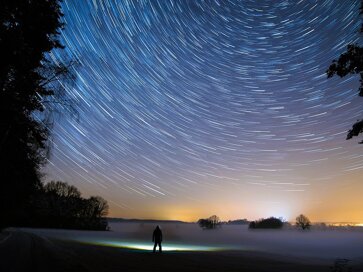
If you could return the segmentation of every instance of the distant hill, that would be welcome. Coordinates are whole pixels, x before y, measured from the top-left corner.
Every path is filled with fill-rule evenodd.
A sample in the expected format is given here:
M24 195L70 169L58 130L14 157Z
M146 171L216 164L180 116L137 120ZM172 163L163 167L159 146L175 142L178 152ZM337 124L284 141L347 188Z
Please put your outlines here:
M186 222L177 220L164 220L146 219L134 219L116 218L107 218L107 221L110 223L115 223L119 222L119 223L123 222L128 223L161 223L165 224L170 223L175 223L190 224L190 222Z

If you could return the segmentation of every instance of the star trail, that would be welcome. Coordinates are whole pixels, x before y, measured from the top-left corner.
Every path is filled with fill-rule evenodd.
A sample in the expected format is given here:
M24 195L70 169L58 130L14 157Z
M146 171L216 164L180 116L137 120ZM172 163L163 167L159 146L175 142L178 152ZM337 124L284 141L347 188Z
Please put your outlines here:
M326 71L332 61L345 51L347 43L360 42L359 0L311 0L258 1L246 0L176 1L158 0L146 1L126 0L118 1L104 0L82 1L70 0L63 3L65 28L60 35L65 48L64 53L54 52L50 57L57 61L64 61L68 56L77 60L75 84L67 86L67 93L75 102L80 118L63 116L55 123L53 150L46 169L47 178L66 181L79 187L85 194L100 195L107 199L111 208L111 216L193 220L216 213L223 219L281 216L290 219L303 212L309 214L314 220L363 220L363 213L352 207L363 204L357 197L362 190L363 153L357 139L345 140L347 131L355 121L363 116L363 99L358 97L359 80L354 76L327 79ZM348 208L352 213L344 213Z

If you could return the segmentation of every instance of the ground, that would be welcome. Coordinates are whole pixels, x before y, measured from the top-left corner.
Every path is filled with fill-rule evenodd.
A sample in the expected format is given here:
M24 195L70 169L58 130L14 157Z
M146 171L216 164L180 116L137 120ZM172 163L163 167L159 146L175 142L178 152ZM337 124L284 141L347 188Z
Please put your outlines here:
M88 272L135 271L197 271L201 272L206 271L210 272L215 271L267 271L275 272L324 271L328 272L333 264L323 263L310 264L307 259L287 259L282 256L267 255L262 253L234 251L206 252L165 252L161 254L152 252L100 246L84 244L77 242L64 241L56 239L50 239L31 233L13 229L0 234L0 271L12 272L23 271L71 271ZM354 265L352 272L363 271L363 265Z

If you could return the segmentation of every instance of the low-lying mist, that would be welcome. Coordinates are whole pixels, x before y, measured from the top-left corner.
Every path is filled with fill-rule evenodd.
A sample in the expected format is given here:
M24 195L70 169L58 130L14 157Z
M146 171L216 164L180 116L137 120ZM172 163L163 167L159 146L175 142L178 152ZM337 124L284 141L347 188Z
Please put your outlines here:
M363 229L359 228L351 229L313 229L304 231L292 228L288 229L274 230L250 230L247 225L223 225L219 228L210 230L203 230L196 224L166 223L160 223L163 234L163 246L167 246L172 244L201 246L212 247L222 250L238 250L262 252L273 254L290 256L295 257L306 257L320 259L331 259L340 258L357 259L363 257ZM87 242L96 242L100 244L108 244L116 242L137 242L146 245L150 245L150 251L153 245L152 240L152 233L157 224L153 223L121 223L110 223L110 232L90 231L54 230L35 229L28 230L46 237Z

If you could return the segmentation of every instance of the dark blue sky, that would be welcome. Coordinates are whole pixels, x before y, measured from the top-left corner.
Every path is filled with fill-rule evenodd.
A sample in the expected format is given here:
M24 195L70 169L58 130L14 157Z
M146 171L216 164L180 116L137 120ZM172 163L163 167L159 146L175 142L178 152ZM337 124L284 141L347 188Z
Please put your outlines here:
M358 210L349 216L342 211L357 204L350 201L363 186L358 182L363 170L363 153L357 139L345 141L346 132L354 121L363 115L363 101L358 96L358 79L354 77L327 79L325 72L332 60L345 50L347 43L358 42L360 22L358 12L360 1L341 0L229 1L134 1L77 1L64 1L63 8L66 25L62 38L67 54L80 62L76 69L77 82L67 91L77 103L80 120L65 116L55 125L54 148L47 171L50 179L61 179L77 186L86 194L98 194L109 200L112 216L178 219L190 220L216 213L225 219L242 217L255 218L272 215L292 218L301 212L307 213L317 220L363 220L363 212ZM337 195L349 204L341 205L333 200ZM66 56L53 56L60 61Z

